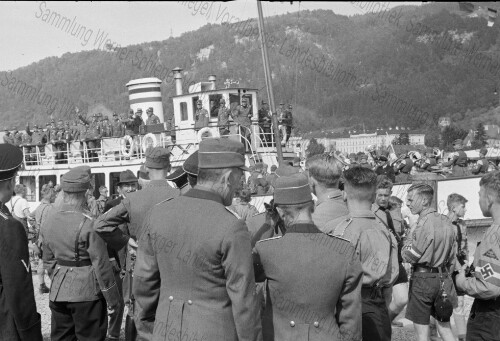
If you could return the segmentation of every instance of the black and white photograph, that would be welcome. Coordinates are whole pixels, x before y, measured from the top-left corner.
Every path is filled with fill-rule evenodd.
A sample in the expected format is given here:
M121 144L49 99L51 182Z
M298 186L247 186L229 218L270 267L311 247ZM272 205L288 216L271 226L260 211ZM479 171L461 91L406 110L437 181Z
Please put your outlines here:
M0 283L0 341L500 341L500 23L498 2L231 1L78 1L0 2Z

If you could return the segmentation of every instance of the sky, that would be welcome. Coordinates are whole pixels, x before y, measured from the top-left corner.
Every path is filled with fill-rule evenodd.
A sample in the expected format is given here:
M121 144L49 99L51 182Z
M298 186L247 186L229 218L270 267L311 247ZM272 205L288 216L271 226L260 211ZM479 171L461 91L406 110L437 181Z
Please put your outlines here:
M21 2L1 1L0 6L0 71L13 70L51 56L59 57L68 52L72 53L102 48L106 42L121 46L168 39L170 36L179 37L182 33L195 30L208 23L219 24L226 21L233 22L257 17L257 6L255 0L237 0L232 2L186 1L158 2L53 2L49 1ZM329 9L338 14L349 16L366 13L368 8L390 8L403 4L421 5L420 2L407 3L395 2L377 2L368 7L365 2L300 2L296 1L268 2L263 1L263 12L265 17L288 13L295 13L299 15L301 10Z

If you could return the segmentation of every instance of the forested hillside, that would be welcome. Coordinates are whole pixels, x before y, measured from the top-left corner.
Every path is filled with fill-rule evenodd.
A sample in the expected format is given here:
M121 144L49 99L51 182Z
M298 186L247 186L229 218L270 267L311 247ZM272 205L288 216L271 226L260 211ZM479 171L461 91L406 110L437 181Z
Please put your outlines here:
M499 22L490 28L483 17L468 17L455 3L429 3L419 7L405 6L392 9L390 13L360 15L348 18L326 10L308 11L266 18L269 50L276 100L294 104L294 118L301 131L352 127L364 122L366 129L399 125L425 129L436 127L438 116L449 116L465 128L470 128L480 120L500 124L496 108L499 104L499 88L500 61ZM218 75L218 87L224 87L224 81L229 78L243 85L261 89L261 97L267 99L256 20L234 24L208 25L179 37L120 48L113 46L88 52L68 53L59 58L51 57L7 73L0 73L0 113L3 126L20 125L29 122L44 123L50 116L68 118L72 115L74 106L89 112L105 107L118 113L128 110L128 94L125 85L130 79L155 76L164 80L162 87L166 115L172 115L171 99L174 91L170 70L175 67L183 67L185 85L207 80L210 74Z

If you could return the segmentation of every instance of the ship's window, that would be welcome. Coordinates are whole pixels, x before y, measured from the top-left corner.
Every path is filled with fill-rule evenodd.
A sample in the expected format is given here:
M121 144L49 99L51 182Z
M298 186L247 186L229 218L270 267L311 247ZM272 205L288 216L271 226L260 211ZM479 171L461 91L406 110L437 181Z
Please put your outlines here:
M181 122L182 121L186 121L188 120L188 116L187 103L185 102L180 102Z
M26 188L26 200L30 202L35 202L36 200L36 183L35 176L20 176L19 182L25 186Z
M40 200L42 199L41 192L43 185L47 184L51 181L54 187L57 183L57 176L55 175L40 175L39 178L39 187L38 192L39 190L39 196Z
M215 94L209 96L210 108L210 117L213 118L217 118L218 116L218 110L220 105L220 101L222 98L222 94Z
M114 198L115 197L119 195L118 190L117 192L118 186L118 184L120 176L120 172L111 172L109 175L109 184L110 188L108 188L109 192L109 196Z
M96 199L97 199L100 197L99 188L101 186L105 186L105 174L103 173L93 173L92 176L91 182L93 186L93 194ZM108 194L109 196L109 191Z
M194 119L195 115L197 108L197 102L199 98L198 96L194 97L192 99L193 117Z

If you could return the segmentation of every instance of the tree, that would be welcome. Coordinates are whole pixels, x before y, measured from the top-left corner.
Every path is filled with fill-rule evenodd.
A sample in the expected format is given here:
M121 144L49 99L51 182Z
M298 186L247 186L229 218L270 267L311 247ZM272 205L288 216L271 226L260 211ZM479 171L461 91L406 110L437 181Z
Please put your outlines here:
M449 126L444 129L441 135L442 144L443 148L447 151L452 151L453 149L452 145L454 140L459 139L463 139L467 136L468 132L465 130L459 127L455 126L451 125L453 126Z
M432 130L427 133L426 133L424 142L427 147L437 147L440 145L439 136L439 131L435 130Z
M325 152L325 148L323 144L318 143L316 139L314 138L312 138L307 148L306 149L306 156L309 157L313 156L314 155L322 154Z

